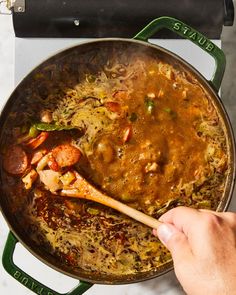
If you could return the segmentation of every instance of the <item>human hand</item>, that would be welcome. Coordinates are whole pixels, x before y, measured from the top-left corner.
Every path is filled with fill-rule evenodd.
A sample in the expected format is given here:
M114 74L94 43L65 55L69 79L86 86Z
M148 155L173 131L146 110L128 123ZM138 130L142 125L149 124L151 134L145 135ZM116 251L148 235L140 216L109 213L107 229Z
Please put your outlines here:
M163 223L158 229L153 231L171 252L174 264L174 270L179 281L187 294L192 295L231 295L236 294L236 214L232 213L220 213L207 210L198 210L190 208L178 207L169 211L160 218Z

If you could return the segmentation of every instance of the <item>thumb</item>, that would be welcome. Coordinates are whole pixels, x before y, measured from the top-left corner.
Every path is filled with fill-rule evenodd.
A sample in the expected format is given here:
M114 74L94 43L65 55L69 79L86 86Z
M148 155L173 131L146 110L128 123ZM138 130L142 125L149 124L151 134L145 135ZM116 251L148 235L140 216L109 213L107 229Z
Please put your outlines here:
M168 248L172 255L174 262L180 261L184 259L185 260L187 256L192 256L192 252L187 238L185 234L172 225L167 223L164 223L159 226L157 230L154 230L154 235L157 235L161 242Z

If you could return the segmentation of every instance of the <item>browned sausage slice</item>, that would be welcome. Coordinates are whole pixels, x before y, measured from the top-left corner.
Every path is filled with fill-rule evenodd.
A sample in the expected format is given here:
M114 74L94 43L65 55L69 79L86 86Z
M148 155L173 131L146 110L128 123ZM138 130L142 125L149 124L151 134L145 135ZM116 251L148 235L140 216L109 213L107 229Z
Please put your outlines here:
M28 160L26 152L25 152L21 146L17 145L9 147L9 148L6 153L3 160L3 166L6 171L11 174L17 175L19 174L23 174L26 170L28 166Z
M60 167L62 167L71 166L75 164L79 161L81 154L80 150L73 146L69 144L63 144L58 146L52 150L52 154L54 158Z

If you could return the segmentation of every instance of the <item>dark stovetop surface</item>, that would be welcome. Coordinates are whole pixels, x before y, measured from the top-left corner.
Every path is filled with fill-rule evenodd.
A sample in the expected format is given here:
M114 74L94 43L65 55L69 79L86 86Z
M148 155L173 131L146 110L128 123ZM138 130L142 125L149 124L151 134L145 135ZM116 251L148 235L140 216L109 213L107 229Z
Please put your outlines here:
M42 1L34 0L25 0L25 8L23 12L13 11L13 20L16 37L69 37L84 38L107 37L132 37L146 25L155 18L166 15L178 18L201 32L211 39L219 39L221 34L223 25L232 25L234 17L234 9L232 0L183 0L179 1L175 0L147 0L92 0L88 1L80 0L46 0ZM154 37L161 38L177 38L168 31L163 30Z

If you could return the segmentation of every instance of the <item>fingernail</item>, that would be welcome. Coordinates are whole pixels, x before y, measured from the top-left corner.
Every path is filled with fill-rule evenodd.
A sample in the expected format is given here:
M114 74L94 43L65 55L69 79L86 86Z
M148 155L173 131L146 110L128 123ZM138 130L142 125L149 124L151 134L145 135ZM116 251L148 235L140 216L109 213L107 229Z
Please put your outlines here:
M174 227L170 225L165 224L161 224L156 231L158 237L165 246L167 244L169 240L176 231Z

